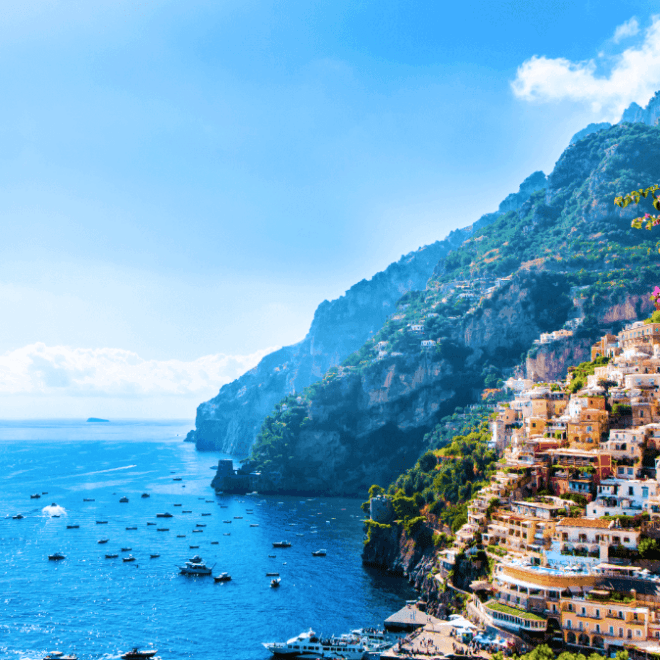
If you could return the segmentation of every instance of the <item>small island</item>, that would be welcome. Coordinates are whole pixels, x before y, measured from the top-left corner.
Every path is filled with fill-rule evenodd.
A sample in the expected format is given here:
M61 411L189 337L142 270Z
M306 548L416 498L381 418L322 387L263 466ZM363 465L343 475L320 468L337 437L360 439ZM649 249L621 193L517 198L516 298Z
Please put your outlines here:
M109 423L109 420L99 418L91 417L86 420L87 423Z

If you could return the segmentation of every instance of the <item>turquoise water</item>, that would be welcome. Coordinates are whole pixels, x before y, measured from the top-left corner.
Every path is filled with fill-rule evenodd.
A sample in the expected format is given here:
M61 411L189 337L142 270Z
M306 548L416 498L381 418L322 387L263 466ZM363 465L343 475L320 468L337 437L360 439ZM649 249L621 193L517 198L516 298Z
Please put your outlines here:
M79 421L0 422L0 485L3 510L0 519L0 658L35 660L50 650L75 651L80 658L115 658L133 646L154 644L163 660L183 658L265 660L270 657L261 642L287 639L312 626L319 633L342 633L356 627L378 625L414 594L405 581L362 568L360 561L363 534L359 501L352 499L311 499L295 497L216 496L209 485L220 454L200 453L182 439L191 426L189 422L114 422L94 425ZM234 580L216 584L209 578L185 578L176 568L197 552L216 573L228 571ZM42 510L54 502L65 510L61 518L54 518ZM280 572L282 587L272 590L266 572ZM122 563L121 547L130 547L135 563ZM48 561L47 556L59 550L67 556L63 562ZM290 540L292 548L272 549L272 541ZM327 548L327 558L312 558L312 551ZM157 520L156 513L168 511L175 517ZM47 491L39 500L29 499L32 493ZM119 553L119 559L105 559L105 553ZM79 529L66 529L67 524L79 524ZM118 503L122 495L130 502ZM22 520L11 519L20 512Z

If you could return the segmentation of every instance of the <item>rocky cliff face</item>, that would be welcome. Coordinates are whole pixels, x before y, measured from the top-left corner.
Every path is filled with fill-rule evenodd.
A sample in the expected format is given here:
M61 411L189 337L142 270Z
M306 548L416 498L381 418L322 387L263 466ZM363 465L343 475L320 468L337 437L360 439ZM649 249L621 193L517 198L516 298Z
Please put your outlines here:
M634 102L624 111L621 122L642 123L652 126L658 125L658 118L660 118L660 92L656 92L647 105L643 108Z
M317 309L308 334L300 343L283 348L265 357L256 367L233 382L222 387L218 395L198 407L195 430L190 432L186 439L195 443L198 450L217 450L240 456L247 454L265 417L284 396L301 390L320 379L330 367L337 365L366 342L395 310L397 301L408 291L423 290L437 263L481 228L493 222L506 211L518 209L536 191L545 187L547 177L541 172L535 172L522 183L518 192L508 196L495 213L485 215L471 226L451 232L447 238L408 254L369 280L364 280L355 285L340 299L322 302Z

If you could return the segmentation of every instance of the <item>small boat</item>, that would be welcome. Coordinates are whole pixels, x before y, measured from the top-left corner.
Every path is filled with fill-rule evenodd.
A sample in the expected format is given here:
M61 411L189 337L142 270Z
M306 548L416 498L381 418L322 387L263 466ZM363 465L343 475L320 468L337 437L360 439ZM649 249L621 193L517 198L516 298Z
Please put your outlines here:
M42 493L42 495L46 495L49 493L46 491L42 491L41 495Z
M40 499L41 497L42 496L38 493L37 493L30 495L30 498L33 499Z
M277 577L279 578L276 578L272 579L270 584L271 588L277 588L279 587L281 582L281 578Z
M250 527L259 527L259 524L250 524Z
M55 514L51 515L51 518L58 518L62 517L58 514Z
M190 510L182 510L182 513L192 513L192 511Z
M276 558L276 555L268 555L269 558Z
M107 559L111 559L118 558L119 555L114 553L110 553L112 554L106 554L105 557Z
M157 652L157 650L152 650L140 651L138 646L132 649L132 650L121 655L122 660L143 660L153 658Z
M213 500L205 500L206 503L212 503L215 501Z
M141 496L141 498L149 498L150 496L150 494L148 493L142 493Z
M78 660L77 656L69 654L65 655L61 652L54 651L47 654L42 660Z
M279 577L279 572L270 572L266 573L267 578L268 577Z
M180 567L180 573L184 575L201 576L207 576L212 574L212 567L209 567L204 563L199 555L196 555L186 562L184 567Z
M224 505L220 504L220 508L222 508L227 509L228 507L228 505Z
M79 524L70 524L65 526L67 527L65 528L70 529L79 529Z
M156 516L158 518L172 518L173 516L174 515L168 512L164 512L166 513L157 513Z
M231 581L231 577L228 572L224 572L219 575L214 577L214 581L217 582L224 582Z
M180 507L183 505L180 503L176 503L172 505L175 507Z
M234 519L241 519L244 517L240 516L234 516ZM203 513L202 515L204 515Z
M274 542L272 543L273 547L280 548L286 548L291 547L291 543L285 540L278 542Z
M25 517L21 514L17 514L17 515L12 516L12 519L16 520L20 520L24 518Z
M211 541L211 544L215 544L216 545L220 543L217 541Z
M173 481L182 481L182 478L180 477L175 477L174 476Z
M96 500L93 498L83 498L83 502L93 502Z
M200 527L202 528L207 526L206 524L202 524L198 523L197 525L196 523L196 527Z
M223 533L223 536L229 536L232 534L230 533Z
M124 562L131 562L135 561L135 557L134 557L131 555L127 556L129 557L123 557L122 560Z
M119 503L128 503L129 501L128 497L124 496L125 497L120 498Z
M108 521L106 520L96 520L96 524L108 524Z
M213 515L209 512L207 512L203 513L205 512L201 513L201 516L210 516Z
M320 549L316 551L314 551L312 552L312 556L317 557L325 557L327 554L327 550L325 549Z
M128 531L137 530L137 526L131 526L124 528Z
M201 533L204 531L201 529L196 529L192 530L192 533Z
M169 530L169 528L157 528L157 530L155 531L162 532L168 532Z
M232 520L223 520L223 523L230 524L232 523Z
M154 526L157 524L154 522L147 522L147 526Z
M124 547L120 549L122 550L120 551L125 552L129 552L133 549L130 547Z
M296 533L296 536L301 537L305 536L304 535L303 533Z
M105 538L104 538L97 541L98 544L104 544L108 543L109 539Z
M189 548L192 549L198 549L199 547L199 545L189 545Z
M65 555L60 552L57 552L51 555L48 555L48 559L52 561L56 561L65 559Z
M184 534L181 534L177 535L177 538L185 538L186 535Z
M158 553L154 554L150 554L150 558L152 559L161 557L160 556L160 554L156 554Z

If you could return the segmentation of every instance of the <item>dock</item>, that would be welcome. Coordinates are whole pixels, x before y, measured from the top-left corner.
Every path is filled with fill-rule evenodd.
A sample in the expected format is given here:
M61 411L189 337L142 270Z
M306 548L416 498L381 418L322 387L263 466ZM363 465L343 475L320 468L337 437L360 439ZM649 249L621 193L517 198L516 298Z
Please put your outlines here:
M389 631L413 631L428 625L439 624L446 623L417 609L414 605L408 604L406 606L386 619L384 623L385 629Z

